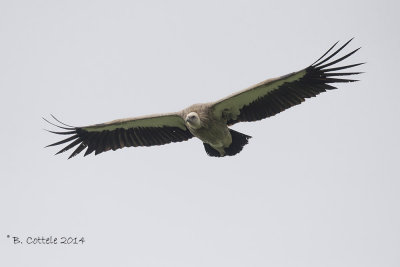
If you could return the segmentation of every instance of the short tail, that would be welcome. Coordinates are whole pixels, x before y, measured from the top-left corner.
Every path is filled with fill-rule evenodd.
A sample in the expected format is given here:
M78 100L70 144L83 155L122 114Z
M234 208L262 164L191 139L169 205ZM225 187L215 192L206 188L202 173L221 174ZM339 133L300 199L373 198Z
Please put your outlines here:
M230 129L229 128L230 133L232 137L232 141L231 145L227 148L224 149L225 153L226 154L222 155L210 145L206 143L203 143L205 149L208 155L214 157L232 156L238 154L248 142L248 140L252 137Z

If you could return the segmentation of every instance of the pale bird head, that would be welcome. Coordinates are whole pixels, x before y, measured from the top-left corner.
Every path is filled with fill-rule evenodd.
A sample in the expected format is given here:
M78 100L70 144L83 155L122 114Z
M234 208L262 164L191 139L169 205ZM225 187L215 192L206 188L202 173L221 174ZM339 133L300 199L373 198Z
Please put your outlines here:
M191 112L188 114L187 115L185 120L188 126L192 128L197 129L201 127L201 122L199 116L196 112Z

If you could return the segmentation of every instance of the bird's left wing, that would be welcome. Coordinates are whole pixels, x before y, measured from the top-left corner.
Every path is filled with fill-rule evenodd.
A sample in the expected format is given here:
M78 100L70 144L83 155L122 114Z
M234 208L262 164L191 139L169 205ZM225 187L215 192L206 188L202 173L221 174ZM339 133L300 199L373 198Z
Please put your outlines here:
M345 77L351 75L360 74L360 72L336 72L338 71L354 67L364 63L335 67L330 67L354 54L359 48L333 61L329 61L341 51L351 40L350 40L330 55L326 56L335 47L336 43L320 58L312 65L302 70L277 78L267 80L211 104L212 109L215 117L226 120L228 125L243 121L254 121L263 119L274 115L295 105L302 103L306 98L313 97L327 90L337 89L330 84L358 81Z
M68 158L74 157L87 147L84 157L93 152L97 154L110 150L114 150L125 147L135 146L150 146L167 144L173 142L179 142L188 140L193 136L186 127L183 119L179 113L170 113L168 114L163 114L124 119L116 120L110 122L82 127L74 127L63 123L59 121L53 116L54 119L63 125L57 125L45 119L47 122L64 130L60 132L50 131L49 132L62 135L70 135L69 137L61 141L54 143L48 146L55 146L70 142L67 146L60 150L57 154L64 152L76 146L78 146Z

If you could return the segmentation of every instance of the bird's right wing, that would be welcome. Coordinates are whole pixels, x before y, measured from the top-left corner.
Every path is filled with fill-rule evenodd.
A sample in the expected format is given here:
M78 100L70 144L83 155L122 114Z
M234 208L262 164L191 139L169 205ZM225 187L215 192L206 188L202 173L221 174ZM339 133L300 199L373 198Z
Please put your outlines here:
M362 72L337 72L363 64L361 63L342 66L336 66L336 65L356 52L357 49L337 59L330 61L352 40L350 40L329 56L327 55L337 43L330 48L322 57L313 64L306 68L280 77L264 81L249 88L229 96L211 104L215 117L226 119L228 126L239 122L260 120L269 117L301 103L307 98L313 97L327 90L335 89L335 84L340 83L353 82L358 80L349 79L348 76L359 74Z
M170 113L168 114L161 114L132 118L116 120L110 122L81 127L75 127L62 123L53 116L54 119L63 125L57 125L45 119L49 123L60 128L65 131L48 131L57 134L70 136L68 138L47 146L55 146L70 142L67 146L60 150L57 154L64 152L76 146L78 146L69 158L74 157L86 148L85 156L95 151L95 155L110 150L114 150L125 147L150 146L167 144L173 142L178 142L185 141L194 137L186 127L183 119L179 113Z

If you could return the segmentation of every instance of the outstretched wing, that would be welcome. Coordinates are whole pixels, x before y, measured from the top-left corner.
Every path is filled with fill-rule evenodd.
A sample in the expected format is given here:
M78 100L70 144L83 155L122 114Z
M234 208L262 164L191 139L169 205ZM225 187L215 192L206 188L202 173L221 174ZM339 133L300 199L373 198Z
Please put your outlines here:
M329 52L336 46L337 42L320 58L314 63L305 69L280 77L264 81L251 87L220 100L212 104L214 114L217 118L226 119L228 126L243 121L254 121L263 119L269 117L301 103L307 98L313 97L327 90L337 89L331 84L357 81L358 80L348 79L347 76L359 74L362 72L338 72L338 71L351 68L365 63L354 64L330 68L329 67L342 61L350 56L360 49L359 48L335 60L331 61L352 39L328 56Z
M193 136L186 127L183 118L177 113L172 113L168 114L163 114L124 119L116 120L110 122L82 127L75 127L64 124L52 116L56 121L63 125L57 125L45 119L47 122L64 130L60 132L48 131L56 134L71 136L63 140L47 146L54 146L64 144L70 142L67 146L60 150L57 154L67 151L73 147L78 146L69 157L70 158L75 156L86 148L85 156L95 151L95 155L110 150L114 150L125 147L150 146L167 144L173 142L179 142L188 140Z

